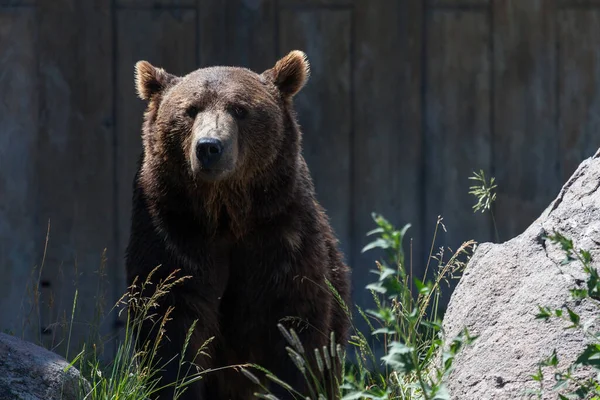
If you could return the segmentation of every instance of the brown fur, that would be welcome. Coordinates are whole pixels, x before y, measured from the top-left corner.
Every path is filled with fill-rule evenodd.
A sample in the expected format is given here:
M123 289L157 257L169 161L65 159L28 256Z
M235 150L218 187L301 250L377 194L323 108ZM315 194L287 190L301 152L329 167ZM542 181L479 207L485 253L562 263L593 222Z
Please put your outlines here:
M136 82L139 96L149 101L142 132L144 150L134 184L134 201L130 241L127 251L127 269L129 283L138 275L143 280L156 265L162 265L157 280L177 267L193 277L171 293L161 307L175 306L173 318L167 326L168 343L160 351L164 360L170 359L181 351L186 332L193 320L200 319L190 346L190 355L210 336L216 338L209 350L210 356L197 360L202 367L215 367L250 362L258 363L302 391L304 379L286 354L286 343L276 326L278 322L295 327L307 351L327 345L332 330L339 343L346 344L349 322L325 284L325 278L331 282L346 302L350 301L349 272L337 247L337 242L324 211L315 199L313 183L301 152L301 134L294 115L292 97L303 87L310 72L304 53L295 50L260 75L246 69L233 67L215 67L200 69L182 77L176 77L143 61L136 64ZM238 372L228 370L209 374L186 392L184 399L248 399L257 388ZM204 135L219 135L226 144L223 159L215 170L204 170L193 160L195 141ZM166 368L163 376L165 382L174 379L176 368ZM279 398L290 398L285 392L278 392ZM299 326L290 321L303 321Z

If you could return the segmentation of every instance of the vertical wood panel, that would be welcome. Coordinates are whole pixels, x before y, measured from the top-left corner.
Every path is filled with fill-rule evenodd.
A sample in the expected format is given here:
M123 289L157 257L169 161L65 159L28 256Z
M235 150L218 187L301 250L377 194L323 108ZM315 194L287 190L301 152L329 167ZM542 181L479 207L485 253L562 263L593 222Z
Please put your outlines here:
M579 9L577 10L566 10L560 13L559 18L559 100L559 114L561 165L561 182L566 182L569 177L584 159L593 155L600 145L600 9Z
M233 0L227 2L228 22L227 20L228 35L229 61L230 65L238 65L247 67L259 73L268 68L272 67L276 61L275 46L276 35L275 31L276 21L275 0Z
M235 46L235 44L230 42L227 37L228 25L228 19L227 6L220 0L198 0L198 26L197 28L199 40L199 57L200 67L206 67L214 65L225 65L229 64L230 50L230 46Z
M418 2L401 2L390 0L381 3L379 7L374 7L371 0L356 1L355 60L354 82L355 86L354 107L354 178L352 195L354 203L352 248L354 299L361 307L372 306L372 297L364 287L376 277L368 271L375 269L376 253L371 251L361 255L361 249L373 238L364 235L375 226L370 213L379 212L398 227L410 222L412 226L407 235L406 244L410 243L410 238L414 238L415 269L420 268L421 240L421 220L420 178L422 133L421 128L421 30L423 6Z
M488 6L493 0L422 0L429 3L428 6L435 8L435 7L442 8L448 7L449 8L453 8L465 10L474 9Z
M0 7L0 91L3 99L0 104L0 174L0 271L2 278L0 285L0 331L6 330L30 340L36 340L39 336L39 328L36 317L22 331L22 324L29 309L29 299L24 299L27 283L34 265L39 262L38 256L43 243L35 240L41 236L37 233L36 214L35 164L31 161L36 159L36 138L38 126L38 114L36 41L35 12L33 8L16 8L4 9Z
M0 0L0 8L4 8L3 12L8 12L9 7L10 8L28 8L32 6L35 6L36 0Z
M194 6L197 0L116 0L117 7L126 7L130 6L137 7L141 7L159 9L167 7L173 9L184 8L188 6Z
M75 288L79 289L80 297L71 339L72 350L80 348L81 342L90 332L88 324L94 319L98 281L97 271L101 268L101 257L104 249L111 248L110 256L115 258L114 245L113 172L112 83L111 64L112 50L110 0L98 0L82 2L78 0L56 0L48 2L38 2L40 98L40 125L36 163L38 184L36 200L40 208L39 220L40 238L44 237L46 221L51 220L50 241L42 278L50 282L54 301L53 313L46 316L46 324L65 317L70 320ZM66 338L53 326L50 342L57 345L57 340ZM107 292L107 302L116 300L113 293ZM66 349L66 339L59 347L61 353ZM106 276L111 285L113 276Z
M351 130L350 67L350 44L351 10L336 11L326 10L297 11L281 10L280 31L282 55L293 49L301 49L305 51L311 64L311 76L309 82L296 97L295 104L303 135L303 152L315 184L318 199L326 210L343 250L347 255L350 250L350 172Z
M202 67L214 65L228 65L243 66L254 70L259 73L271 67L276 61L275 49L276 45L276 17L275 0L232 0L225 2L218 0L200 0L199 11L200 61Z
M514 0L496 3L493 11L495 32L494 37L495 72L494 77L495 96L494 107L495 118L494 131L495 173L498 185L498 199L495 207L500 240L507 240L519 234L536 219L552 198L559 191L561 184L557 173L559 140L556 128L556 100L555 37L554 26L555 10L552 2L527 2Z
M116 98L117 171L118 189L118 208L119 234L118 253L121 261L119 271L122 291L125 290L124 252L129 238L133 180L142 148L141 134L143 114L147 104L136 96L134 82L134 67L136 62L143 59L176 75L184 75L196 69L196 57L197 45L195 40L196 24L195 10L135 9L119 9L117 17L117 32L116 87L119 88Z
M471 207L474 201L468 190L471 182L468 178L474 170L483 169L489 172L491 164L490 93L490 35L487 12L431 11L428 16L427 26L426 109L425 199L426 209L424 227L425 231L424 240L431 242L437 216L441 215L448 230L437 244L450 246L454 251L465 240L473 239L483 241L491 239L491 226L488 215L474 215Z
M345 8L350 7L354 4L354 0L278 0L280 5L284 7L292 7L296 8L309 7L321 7L333 9L336 8Z
M557 3L558 7L563 8L577 8L585 10L590 10L590 8L596 7L600 5L600 0L558 0Z

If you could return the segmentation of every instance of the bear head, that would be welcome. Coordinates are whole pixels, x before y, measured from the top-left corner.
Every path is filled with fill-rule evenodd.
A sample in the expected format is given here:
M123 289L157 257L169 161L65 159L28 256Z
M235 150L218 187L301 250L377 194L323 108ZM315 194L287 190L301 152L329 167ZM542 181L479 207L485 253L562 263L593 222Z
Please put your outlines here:
M277 61L273 67L259 74L246 68L217 66L198 69L185 76L175 76L144 61L139 61L135 68L135 81L138 95L148 103L144 118L142 136L144 149L138 182L148 199L150 213L160 227L165 224L166 215L180 215L191 212L195 215L205 215L213 222L218 222L224 209L231 230L241 236L252 219L268 218L284 209L295 197L294 191L299 180L306 186L306 179L298 179L299 174L307 173L300 152L301 140L292 105L292 98L306 84L310 71L305 53L296 50ZM178 217L179 222L190 218Z
M171 169L167 172L174 179L182 179L206 183L215 183L227 180L241 182L249 180L271 167L286 139L286 115L291 111L290 100L304 85L309 75L309 65L304 52L293 51L261 74L239 67L214 67L202 68L182 77L175 76L144 61L138 61L135 70L135 78L138 95L149 103L145 117L143 137L145 157L145 163L163 163Z

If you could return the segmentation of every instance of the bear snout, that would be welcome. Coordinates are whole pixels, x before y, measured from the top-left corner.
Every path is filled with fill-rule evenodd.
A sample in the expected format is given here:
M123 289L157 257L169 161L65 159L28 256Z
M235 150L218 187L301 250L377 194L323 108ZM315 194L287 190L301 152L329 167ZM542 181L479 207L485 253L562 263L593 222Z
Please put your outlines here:
M219 130L213 130L197 135L193 140L189 152L191 171L195 179L211 182L221 181L229 177L235 170L238 154L236 137L231 137L230 132Z
M201 169L211 169L221 158L223 151L223 146L222 142L218 139L214 138L201 138L196 145L196 156L199 163Z

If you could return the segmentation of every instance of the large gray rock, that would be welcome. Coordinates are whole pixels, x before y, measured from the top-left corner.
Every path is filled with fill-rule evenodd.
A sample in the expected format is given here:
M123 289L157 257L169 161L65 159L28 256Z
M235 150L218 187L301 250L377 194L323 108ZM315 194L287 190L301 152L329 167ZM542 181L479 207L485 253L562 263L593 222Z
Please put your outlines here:
M87 386L87 382L81 380L79 372L74 368L64 372L68 364L65 360L56 354L40 347L12 336L0 333L0 400L52 400L56 399L69 400L82 399L80 388L81 383Z
M479 337L473 345L461 351L455 361L455 370L450 374L446 383L452 399L509 399L526 398L525 391L540 387L531 377L537 370L537 363L557 349L561 368L570 364L586 345L586 340L580 331L566 330L567 322L552 320L548 322L534 319L540 305L556 308L567 305L580 314L582 322L592 319L599 311L588 301L577 303L571 300L569 290L582 284L585 277L579 262L561 265L565 253L556 245L541 237L556 230L573 240L576 247L591 251L594 267L600 266L600 152L584 161L563 188L558 196L527 230L516 238L502 244L481 244L476 250L451 298L443 324L447 338L453 338L465 327ZM546 374L545 388L551 388L554 383L552 371ZM543 398L558 398L556 393L548 393Z

